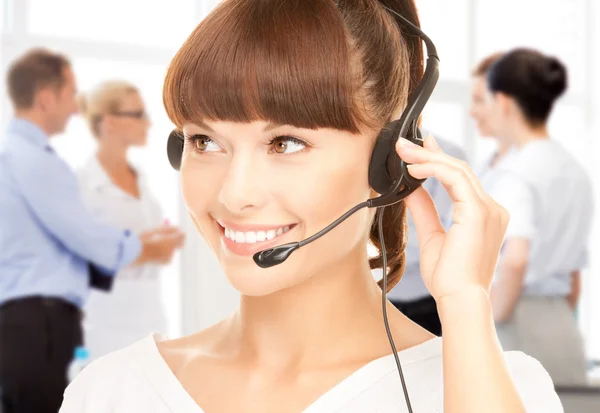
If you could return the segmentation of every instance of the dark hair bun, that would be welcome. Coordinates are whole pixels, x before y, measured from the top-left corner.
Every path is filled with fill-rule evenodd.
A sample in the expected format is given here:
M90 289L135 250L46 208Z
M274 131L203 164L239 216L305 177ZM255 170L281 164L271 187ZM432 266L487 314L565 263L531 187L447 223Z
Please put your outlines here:
M564 93L567 88L567 71L565 66L557 59L553 57L548 57L546 60L546 69L540 74L544 83L544 87L552 94L553 100L559 97Z
M516 100L528 121L532 124L546 123L555 102L567 90L568 77L567 70L563 63L554 57L545 55L537 50L522 48L518 48L506 53L492 65L487 74L488 86L492 92L500 92L512 97Z

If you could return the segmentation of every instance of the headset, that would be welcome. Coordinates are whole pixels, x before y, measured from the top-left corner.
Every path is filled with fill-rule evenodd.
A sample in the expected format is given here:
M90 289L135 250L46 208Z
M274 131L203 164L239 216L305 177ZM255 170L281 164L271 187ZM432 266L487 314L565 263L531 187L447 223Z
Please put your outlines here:
M379 132L370 160L368 175L369 184L380 196L369 199L353 207L328 226L306 239L274 247L254 254L253 259L260 268L268 268L282 263L297 249L323 236L362 208L379 208L378 229L381 246L383 275L382 302L385 328L396 362L405 398L409 413L413 413L408 394L401 366L389 326L386 307L387 263L386 249L383 237L383 213L385 208L401 201L421 186L424 181L412 177L407 170L408 164L399 157L395 149L398 139L403 138L423 147L422 133L418 125L419 118L439 79L439 58L434 44L420 28L398 13L382 5L386 10L400 19L411 34L420 37L426 45L427 57L425 72L417 88L411 92L408 98L407 106L399 119L390 122ZM168 137L167 153L170 164L176 170L180 170L184 146L184 136L179 130L173 130Z

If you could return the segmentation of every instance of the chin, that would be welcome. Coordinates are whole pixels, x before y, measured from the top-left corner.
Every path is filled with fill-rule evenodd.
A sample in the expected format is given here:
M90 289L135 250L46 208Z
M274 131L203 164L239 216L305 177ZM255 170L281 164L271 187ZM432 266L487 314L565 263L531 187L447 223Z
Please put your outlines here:
M260 297L270 295L294 286L302 282L293 276L293 272L289 272L282 268L261 269L254 264L256 268L252 268L250 263L245 269L239 268L234 269L229 266L223 270L231 286L237 290L241 295L253 297Z

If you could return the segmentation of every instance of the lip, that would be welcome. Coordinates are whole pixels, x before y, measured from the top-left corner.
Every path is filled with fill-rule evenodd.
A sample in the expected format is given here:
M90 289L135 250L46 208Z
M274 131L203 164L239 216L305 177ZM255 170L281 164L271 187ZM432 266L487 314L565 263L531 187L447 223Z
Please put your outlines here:
M251 256L258 252L280 245L290 242L289 234L293 232L297 225L298 224L289 224L279 227L260 225L247 225L241 226L233 224L225 224L220 221L216 221L219 227L222 242L227 249L237 255L244 256ZM276 237L271 240L267 240L251 244L241 243L237 243L226 237L225 236L225 229L224 224L230 229L242 232L251 231L262 231L289 226L289 230L281 235Z

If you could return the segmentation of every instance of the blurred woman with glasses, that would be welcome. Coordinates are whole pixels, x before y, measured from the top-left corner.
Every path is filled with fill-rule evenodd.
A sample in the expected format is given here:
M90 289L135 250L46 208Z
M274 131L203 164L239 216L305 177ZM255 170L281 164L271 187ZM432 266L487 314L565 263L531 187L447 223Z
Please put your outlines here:
M149 190L142 174L131 165L127 158L128 149L145 145L150 124L143 101L137 88L131 84L121 81L110 81L101 84L88 93L78 96L79 108L98 144L96 151L79 173L80 182L85 201L93 212L110 223L130 228L138 233L156 228L152 236L174 237L171 255L183 244L183 234L179 229L168 225L158 204ZM165 310L161 298L160 263L126 268L120 272L111 293L92 292L86 308L85 329L86 344L94 358L124 347L156 331L166 332Z

